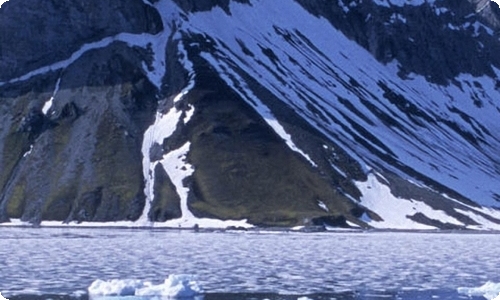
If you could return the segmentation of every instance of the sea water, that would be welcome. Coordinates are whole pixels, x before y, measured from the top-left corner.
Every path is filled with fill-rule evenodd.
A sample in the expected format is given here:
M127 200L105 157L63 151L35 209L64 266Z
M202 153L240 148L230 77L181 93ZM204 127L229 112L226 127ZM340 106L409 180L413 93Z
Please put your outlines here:
M488 282L500 282L500 254L500 235L480 233L336 232L314 233L247 231L233 232L196 232L184 230L164 230L96 228L0 228L0 294L9 299L88 299L88 288L97 280L104 282L130 280L145 281L158 288L170 275L186 274L195 279L202 292L195 298L205 300L268 299L273 300L380 299L488 299L473 290L457 290L464 287L478 287ZM154 298L125 296L119 299L146 300Z

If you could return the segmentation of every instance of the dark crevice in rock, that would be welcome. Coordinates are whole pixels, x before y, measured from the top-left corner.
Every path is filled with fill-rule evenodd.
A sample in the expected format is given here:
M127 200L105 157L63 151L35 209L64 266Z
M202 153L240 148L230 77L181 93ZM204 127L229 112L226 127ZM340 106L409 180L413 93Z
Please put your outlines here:
M230 3L235 2L247 4L251 4L249 0L173 0L178 6L186 12L189 13L208 11L212 10L215 7L219 7L224 10L227 14L231 15L230 8Z

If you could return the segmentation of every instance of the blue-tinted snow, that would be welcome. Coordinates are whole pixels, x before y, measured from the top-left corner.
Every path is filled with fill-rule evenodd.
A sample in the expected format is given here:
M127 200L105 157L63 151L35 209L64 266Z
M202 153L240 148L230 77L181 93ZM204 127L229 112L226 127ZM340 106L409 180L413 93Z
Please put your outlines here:
M201 295L203 291L193 276L189 275L179 275L171 274L166 278L164 282L160 284L156 284L146 281L130 279L96 280L88 287L88 294L92 300L101 300L111 298L108 296L128 296L127 299L134 300L132 296L136 296L140 299L144 299L146 297L164 297L168 299L175 299L179 298L197 300L197 296Z
M363 164L389 165L383 161L389 158L399 162L451 188L483 205L496 205L493 194L500 194L500 187L497 180L500 173L494 159L500 146L500 125L497 121L500 114L496 99L500 98L495 79L485 76L479 77L463 74L456 78L457 85L440 86L429 82L421 76L411 74L406 80L397 76L398 68L397 62L384 65L375 60L372 55L331 26L326 20L309 15L296 2L286 6L270 1L252 1L252 6L231 2L229 15L218 7L209 12L190 15L189 22L183 25L186 31L207 34L214 39L217 51L202 54L233 86L234 90L247 98L253 93L240 75L241 69L286 103L315 127L348 150L356 146L357 159ZM383 87L390 90L407 102L406 108L395 105L386 98L386 92ZM358 111L352 111L349 106L339 105L339 98L346 99ZM271 49L277 60L263 53L266 48ZM387 123L380 115L393 119L393 123ZM389 166L394 172L401 173L399 169ZM413 116L411 110L415 109L419 116ZM359 131L357 126L363 127L367 131ZM313 112L308 105L316 108Z

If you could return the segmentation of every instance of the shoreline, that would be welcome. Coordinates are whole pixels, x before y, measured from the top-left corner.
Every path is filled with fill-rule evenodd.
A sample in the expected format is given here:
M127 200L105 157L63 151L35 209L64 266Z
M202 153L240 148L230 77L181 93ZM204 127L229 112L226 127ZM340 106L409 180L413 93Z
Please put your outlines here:
M94 229L101 230L114 229L128 231L181 232L204 233L259 233L263 234L290 233L300 233L307 234L322 233L326 234L347 233L358 234L362 233L366 234L375 233L412 233L441 234L500 234L500 230L461 229L390 229L370 228L366 229L360 228L348 228L336 227L314 226L286 227L254 227L248 228L231 226L224 228L196 227L179 227L157 226L134 226L122 224L118 225L100 223L94 224L90 223L80 224L41 224L41 225L26 223L0 223L0 229L5 228L40 229Z

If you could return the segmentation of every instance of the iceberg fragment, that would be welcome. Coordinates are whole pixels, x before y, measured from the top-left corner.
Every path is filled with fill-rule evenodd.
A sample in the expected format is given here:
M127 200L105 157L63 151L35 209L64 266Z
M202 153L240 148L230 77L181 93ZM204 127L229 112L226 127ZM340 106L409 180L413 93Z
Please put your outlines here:
M199 300L203 299L202 295L203 291L192 275L169 275L163 284L154 285L151 282L131 279L117 279L105 281L99 279L93 282L88 289L90 300L100 300L111 299L115 300L124 298L131 300L159 299L157 297L161 299L194 299Z
M116 279L105 281L98 279L92 283L88 289L89 295L102 296L130 296L135 295L135 290L145 287L144 281L136 280L127 280L129 279L122 280Z
M489 281L483 285L479 287L460 287L457 289L458 293L470 296L482 296L487 299L490 300L500 300L500 283L496 283Z

